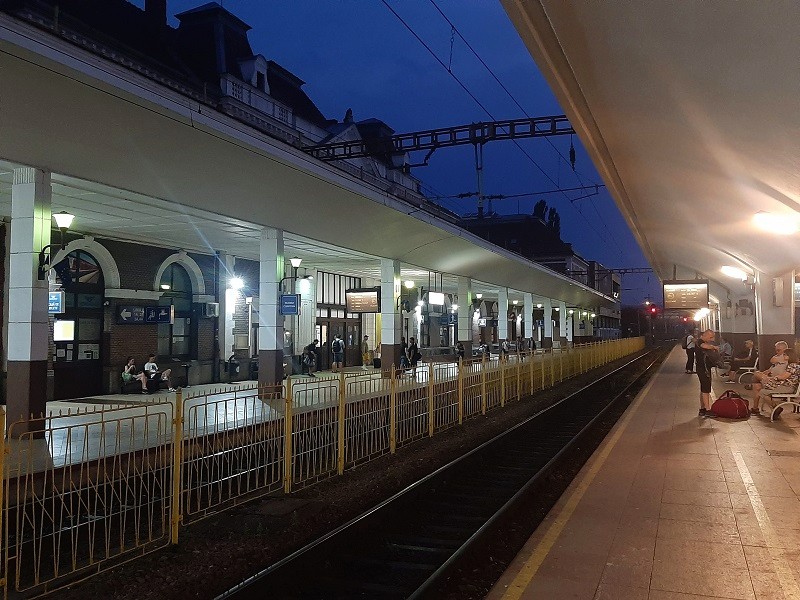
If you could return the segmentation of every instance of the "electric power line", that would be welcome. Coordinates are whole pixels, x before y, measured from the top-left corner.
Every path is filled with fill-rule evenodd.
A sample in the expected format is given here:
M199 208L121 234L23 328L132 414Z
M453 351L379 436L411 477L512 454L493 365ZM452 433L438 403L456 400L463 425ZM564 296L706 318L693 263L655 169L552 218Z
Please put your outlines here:
M419 42L431 55L450 75L470 97L493 121L497 120L491 112L444 63L431 48L416 32L389 4L386 0L381 0L384 5ZM511 140L517 147L528 159L554 186L558 187L558 185L552 178L528 153L516 140ZM574 205L573 201L564 192L564 196L583 218L589 226L598 236L601 240L605 239L603 235L586 216L578 206ZM615 239L609 232L610 239L619 250L622 257L624 253Z

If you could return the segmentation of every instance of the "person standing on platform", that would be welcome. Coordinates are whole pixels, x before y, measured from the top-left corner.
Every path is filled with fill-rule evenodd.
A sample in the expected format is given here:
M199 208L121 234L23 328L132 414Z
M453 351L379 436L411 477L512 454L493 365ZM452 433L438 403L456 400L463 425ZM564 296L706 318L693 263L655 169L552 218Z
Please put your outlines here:
M711 369L714 363L707 358L710 351L719 351L719 347L712 343L715 337L714 331L710 329L706 329L699 337L695 336L694 348L693 350L696 366L696 370L700 384L700 403L699 416L712 418L717 416L711 409L711 401L710 397L711 389Z
M335 334L331 347L333 355L333 366L332 370L335 374L342 369L344 357L344 343L338 334Z
M363 340L361 345L362 359L362 369L367 371L370 361L370 357L368 339L368 335L364 335Z
M416 379L416 372L417 364L421 356L419 349L414 337L409 337L408 354L408 361L410 365L413 370L413 375Z
M304 348L302 359L303 366L307 371L308 376L315 377L314 373L317 362L316 350L317 350L318 339L314 339L311 343Z
M691 333L686 336L685 347L687 358L685 373L690 374L694 372L696 360L695 351L696 340L697 340L699 333L699 329L694 329Z

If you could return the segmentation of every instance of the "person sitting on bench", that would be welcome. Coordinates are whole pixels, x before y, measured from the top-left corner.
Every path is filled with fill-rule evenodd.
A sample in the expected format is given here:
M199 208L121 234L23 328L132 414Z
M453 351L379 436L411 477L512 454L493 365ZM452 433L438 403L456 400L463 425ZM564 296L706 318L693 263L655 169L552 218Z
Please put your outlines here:
M143 372L136 373L137 371L133 357L128 356L125 367L124 367L121 375L123 384L126 384L135 381L140 381L142 388L142 393L148 393L147 386L147 375Z
M749 339L745 341L745 348L743 352L734 357L730 364L730 368L726 375L727 377L726 383L732 384L736 383L736 374L739 368L744 367L751 367L755 365L757 354L757 349L755 348L753 340Z
M159 377L161 381L166 381L169 392L175 391L170 382L171 369L167 369L160 373L158 367L155 361L155 353L148 356L148 361L144 367L144 371L149 379L153 379Z

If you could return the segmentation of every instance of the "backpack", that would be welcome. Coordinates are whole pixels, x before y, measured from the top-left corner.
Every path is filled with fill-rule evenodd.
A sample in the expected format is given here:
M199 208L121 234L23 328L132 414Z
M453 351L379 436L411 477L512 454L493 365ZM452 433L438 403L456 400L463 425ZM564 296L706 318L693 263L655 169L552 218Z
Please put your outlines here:
M684 336L682 341L681 344L682 349L686 350L688 346L688 335Z
M711 410L717 415L724 418L737 419L747 418L749 415L749 404L739 394L731 390L727 390L713 403Z
M343 349L343 347L342 349L343 344L342 340L338 339L335 339L332 345L332 349L334 353L341 353Z

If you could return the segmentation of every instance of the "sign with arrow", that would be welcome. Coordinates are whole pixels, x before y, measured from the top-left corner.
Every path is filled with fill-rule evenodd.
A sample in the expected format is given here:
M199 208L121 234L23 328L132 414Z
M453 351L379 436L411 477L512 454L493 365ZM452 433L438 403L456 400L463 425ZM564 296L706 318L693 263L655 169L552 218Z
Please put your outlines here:
M174 324L174 306L142 306L120 305L116 309L117 323L122 324Z

